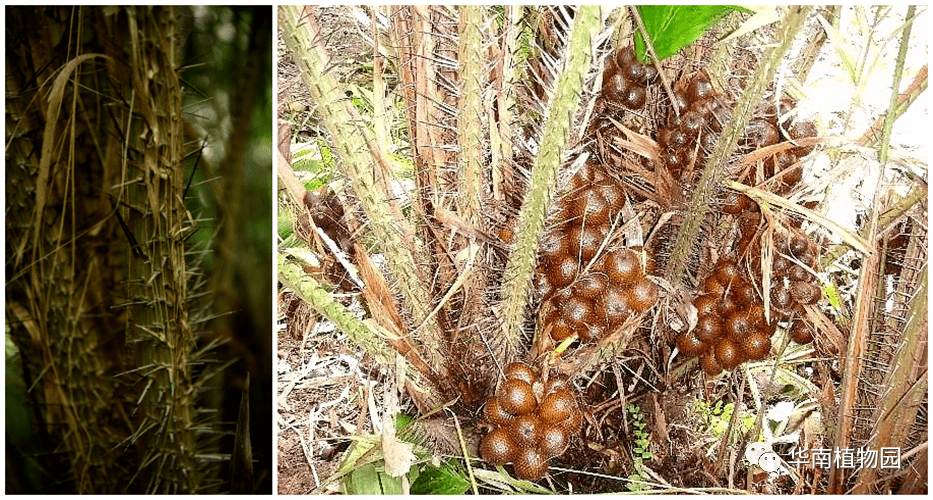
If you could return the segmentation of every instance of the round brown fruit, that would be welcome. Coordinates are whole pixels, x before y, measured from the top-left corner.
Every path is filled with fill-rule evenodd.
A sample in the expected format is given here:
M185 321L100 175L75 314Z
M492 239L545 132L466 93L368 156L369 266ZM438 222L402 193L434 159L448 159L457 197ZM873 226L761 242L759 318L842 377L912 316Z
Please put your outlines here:
M543 433L540 445L541 450L545 457L555 457L564 453L569 443L569 438L566 429L560 425L552 425L545 429Z
M579 407L574 410L568 418L560 423L566 430L569 435L576 435L582 429L583 417L582 412Z
M609 100L614 102L619 100L625 91L625 90L630 84L624 78L622 74L618 73L611 73L603 75L602 93Z
M514 461L518 452L518 448L506 428L501 427L497 427L484 437L480 446L480 453L484 460L493 465L502 465Z
M546 232L542 238L540 244L540 251L543 256L552 256L564 257L568 255L566 233L561 229L553 229Z
M724 294L724 298L720 301L719 305L718 310L721 316L727 317L735 312L739 309L740 305L734 298L734 294Z
M587 322L591 322L594 318L593 311L593 301L581 296L572 296L567 300L560 304L561 315L572 328Z
M535 275L534 281L535 291L542 300L542 301L547 299L555 289L553 285L550 282L547 274L540 272Z
M712 85L709 79L703 74L698 74L689 85L689 94L694 101L705 99L711 95L713 91Z
M698 311L698 317L707 316L715 313L717 309L718 297L714 294L703 294L695 300L694 304Z
M633 313L631 305L629 295L617 288L608 288L604 295L600 297L600 304L606 318L609 327L614 328L622 323Z
M555 341L560 342L570 337L574 333L573 329L562 317L558 317L553 323L550 335Z
M791 296L800 304L814 304L820 300L821 296L821 290L817 286L805 281L796 281L791 284Z
M700 356L700 365L706 374L711 377L717 375L722 372L722 367L718 364L712 351L708 351Z
M495 425L507 425L512 423L516 417L512 414L505 411L501 406L497 397L493 395L493 397L488 398L486 404L483 409L483 414L486 420Z
M574 330L577 334L579 339L584 342L588 342L602 338L604 334L604 327L601 321L597 321L596 323L585 323L576 327Z
M533 447L529 447L522 450L514 462L515 471L517 478L533 481L539 480L544 476L547 471L547 458L539 451Z
M793 265L791 261L782 255L778 255L773 259L772 268L773 274L779 276L785 276L789 270Z
M593 187L597 189L607 202L609 204L610 212L610 217L624 206L625 198L624 192L613 180Z
M525 415L534 411L536 406L535 396L531 384L522 380L508 380L503 384L498 395L499 402L503 410L514 415Z
M518 362L512 362L505 367L504 372L507 379L521 380L527 382L528 384L532 384L536 381L537 377L535 373L531 367L524 363Z
M739 276L739 268L735 261L726 259L724 259L719 261L716 267L716 275L719 282L725 286L730 286L735 279Z
M818 136L818 132L814 124L809 121L802 121L794 124L789 131L791 138L796 141L800 139L809 138ZM796 156L801 157L808 155L812 151L814 146L799 146L793 149L792 151Z
M767 324L765 320L763 303L755 302L745 308L745 315L748 320L748 324L752 330L758 329Z
M689 140L688 136L684 132L679 129L668 130L666 137L666 141L662 141L663 145L676 150L684 147L688 144Z
M616 62L619 67L624 68L634 63L637 63L634 52L631 46L626 46L628 47L618 48L616 55Z
M609 278L610 282L624 286L630 286L634 280L641 276L641 267L637 256L633 251L625 249L626 250L617 250L606 254L603 260L603 269Z
M723 368L727 370L731 370L738 366L743 360L741 352L737 344L729 338L727 337L720 340L715 347L715 357L718 364Z
M718 278L715 274L711 275L704 279L703 284L703 289L705 293L711 294L718 298L722 297L723 293L725 289L721 283L719 282Z
M622 67L622 71L626 79L632 82L644 82L646 74L645 66L638 62L633 60L630 64Z
M589 273L576 282L574 286L574 293L588 299L595 299L605 291L608 281L608 279L606 275L602 273Z
M657 302L659 294L657 285L646 278L637 281L630 291L631 307L635 313L639 314L651 307Z
M792 281L808 281L810 277L809 273L803 267L798 265L792 266L787 274L788 278Z
M758 298L757 293L753 285L749 283L743 283L733 288L732 294L736 302L746 306L757 302Z
M752 204L751 199L746 195L733 191L727 191L724 197L723 202L722 211L729 214L736 215L748 209Z
M572 199L572 213L575 218L585 218L588 224L602 224L608 222L609 216L609 205L607 201L598 190L591 188L584 190Z
M536 446L540 438L540 434L542 430L542 426L537 417L533 414L529 414L518 417L512 424L511 427L516 443L523 448Z
M572 412L576 410L576 400L568 388L561 388L549 393L544 399L539 408L538 414L541 420L547 424L553 424L564 420L568 418Z
M569 285L576 277L578 265L576 256L570 256L568 255L559 259L548 266L548 278L550 283L555 287L559 288Z
M723 331L721 322L718 316L710 314L699 317L698 321L693 333L700 342L710 343L715 341L723 335Z
M756 148L772 145L778 143L779 135L777 128L771 123L764 119L756 118L749 121L746 128L745 137L749 145Z
M725 322L725 331L727 338L728 338L736 342L742 341L748 334L751 329L751 325L749 319L745 313L745 311L736 311L730 315Z
M679 148L667 147L661 154L661 160L670 170L678 172L687 164L687 157L684 148Z
M683 128L685 132L694 137L698 134L705 124L705 119L701 114L695 111L689 111L683 115Z
M673 102L674 106L683 111L689 104L689 100L686 93L680 90L675 90L674 95ZM670 114L672 118L677 116L674 114Z
M754 331L744 339L741 345L744 357L751 360L760 360L765 358L769 353L771 346L770 337L761 331Z
M778 286L773 288L770 296L772 305L781 310L787 310L793 305L793 298L791 294L790 289L784 286Z
M678 350L686 356L691 357L697 356L706 351L709 347L707 343L699 340L693 333L688 333L678 337L676 344Z
M627 108L633 110L639 110L644 106L646 99L646 92L644 87L637 85L631 85L626 88L621 100L622 104ZM641 68L642 76L644 73L644 68Z
M791 339L799 344L807 344L814 341L813 328L802 320L796 320L791 328L790 333Z

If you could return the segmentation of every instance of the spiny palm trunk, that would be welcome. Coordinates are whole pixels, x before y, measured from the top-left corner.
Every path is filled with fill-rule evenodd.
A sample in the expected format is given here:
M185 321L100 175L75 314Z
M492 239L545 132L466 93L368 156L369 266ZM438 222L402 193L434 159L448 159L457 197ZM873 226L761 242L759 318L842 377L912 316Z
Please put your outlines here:
M150 492L195 493L212 485L203 457L202 434L210 420L197 415L196 404L200 382L194 371L197 358L194 330L200 319L188 312L189 281L195 271L187 267L184 240L192 225L184 206L185 149L176 43L179 39L173 7L9 9L7 18L8 64L8 180L7 269L7 314L9 329L23 359L34 418L51 447L32 458L59 482L53 488L80 493Z

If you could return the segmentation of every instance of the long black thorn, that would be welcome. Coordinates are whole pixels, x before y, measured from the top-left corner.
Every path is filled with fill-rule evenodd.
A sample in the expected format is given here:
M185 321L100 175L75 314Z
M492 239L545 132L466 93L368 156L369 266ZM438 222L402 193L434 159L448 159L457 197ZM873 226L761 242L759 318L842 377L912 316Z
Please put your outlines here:
M199 150L199 152L192 170L192 173L188 181L185 189L183 193L182 200L184 200L186 196L188 190L195 175L197 166L202 155L203 149L206 144L206 137L202 140L202 144Z

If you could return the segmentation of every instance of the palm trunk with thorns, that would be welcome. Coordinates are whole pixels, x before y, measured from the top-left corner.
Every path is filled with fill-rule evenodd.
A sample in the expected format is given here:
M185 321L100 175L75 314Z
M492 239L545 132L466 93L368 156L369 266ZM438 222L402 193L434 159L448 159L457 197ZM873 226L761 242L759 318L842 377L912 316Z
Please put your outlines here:
M216 491L222 475L211 455L218 453L214 418L198 410L206 380L224 366L201 367L213 345L198 345L195 333L209 313L192 309L197 287L204 282L184 244L193 224L184 204L186 151L194 146L185 144L176 11L169 7L90 8L7 9L7 325L21 357L39 449L25 449L22 470L37 468L52 478L39 490L79 493L191 493Z

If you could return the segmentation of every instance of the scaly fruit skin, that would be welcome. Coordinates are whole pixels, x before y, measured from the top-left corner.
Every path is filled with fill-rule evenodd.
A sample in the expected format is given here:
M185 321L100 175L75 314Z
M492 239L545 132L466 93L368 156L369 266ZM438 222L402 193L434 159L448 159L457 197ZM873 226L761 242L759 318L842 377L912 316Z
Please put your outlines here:
M738 366L743 361L740 349L736 343L727 337L722 339L716 344L715 351L715 358L718 364L723 368L727 370L731 370Z
M518 448L512 437L504 427L499 427L490 432L481 442L480 453L484 460L494 465L502 465L514 461L518 452Z
M564 453L569 444L569 438L567 430L562 426L558 424L547 427L542 434L541 443L541 451L546 458L556 457Z
M552 392L545 397L539 408L540 419L546 424L553 424L564 420L568 418L572 412L576 410L576 402L572 393L566 388L561 388Z
M700 356L700 364L705 373L709 376L713 376L717 375L722 372L722 368L716 360L713 352L708 351Z
M532 385L522 380L513 379L507 381L503 386L500 392L499 398L499 402L503 410L511 414L518 416L526 415L534 411L536 404Z
M709 345L705 342L700 340L692 333L688 333L679 337L676 343L678 350L686 356L692 357L697 356L709 349Z
M540 451L532 447L522 449L514 463L516 476L522 479L534 481L541 480L547 471L547 457Z
M744 358L751 360L760 360L765 358L769 353L771 345L770 337L760 331L755 331L746 337L740 345Z
M525 381L529 384L533 384L537 378L532 368L525 364L520 362L514 362L507 365L504 370L504 373L507 379L513 379Z
M512 432L517 444L523 448L532 447L536 446L540 438L543 426L536 415L524 415L517 418L511 426Z
M486 404L483 409L483 413L486 420L496 425L508 425L515 420L516 416L506 411L502 408L498 398L495 395L487 400Z

